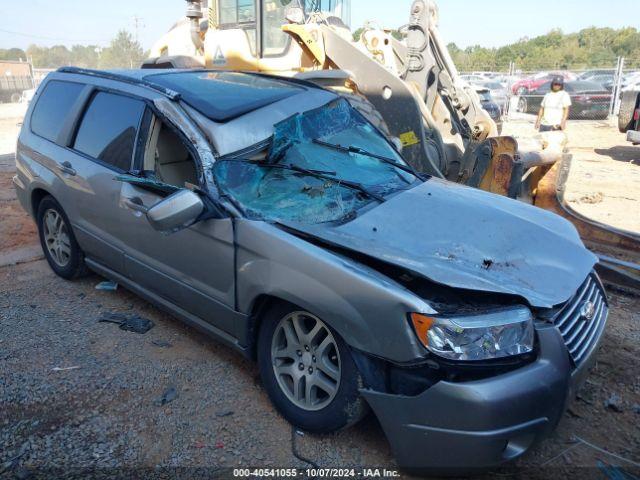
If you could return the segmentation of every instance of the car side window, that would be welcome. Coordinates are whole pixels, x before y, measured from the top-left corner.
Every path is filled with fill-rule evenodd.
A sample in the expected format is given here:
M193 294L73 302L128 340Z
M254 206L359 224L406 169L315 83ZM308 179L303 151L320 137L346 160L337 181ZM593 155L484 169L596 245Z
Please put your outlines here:
M179 135L170 127L159 119L154 117L145 149L143 170L146 177L158 182L184 189L187 184L198 185L198 175L193 156Z
M76 136L73 148L120 171L127 171L131 169L136 138L142 115L145 109L145 105L143 101L120 95L104 92L98 92L93 98L86 110Z
M41 94L33 111L30 124L32 132L55 143L65 123L66 118L85 86L84 84L53 80L48 82Z

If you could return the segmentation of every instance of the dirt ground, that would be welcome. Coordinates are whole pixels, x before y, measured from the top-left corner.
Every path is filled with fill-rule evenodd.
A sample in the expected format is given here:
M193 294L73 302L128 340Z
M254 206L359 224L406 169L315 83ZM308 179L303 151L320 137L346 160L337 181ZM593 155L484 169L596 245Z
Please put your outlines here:
M634 146L626 141L625 136L607 121L570 121L566 132L569 140L569 148L573 158L571 171L567 183L565 198L571 207L584 216L627 231L640 232L640 146ZM502 134L518 137L526 137L535 135L532 118L520 118L506 123Z
M145 475L159 468L178 469L188 479L201 467L212 477L224 467L364 467L397 468L381 428L372 415L348 431L322 436L297 434L274 410L259 382L256 366L236 353L180 323L122 288L114 292L95 290L95 285L103 279L93 275L71 283L55 276L39 254L34 222L18 207L11 185L12 156L0 156L0 477L26 478L52 468L66 469L79 475L94 468L111 474L126 469L127 475ZM554 434L514 464L477 478L623 478L624 472L640 476L640 299L611 293L611 314L597 363L580 394L565 415ZM592 216L617 222L620 227L638 230L638 157L617 133L594 124L583 127L573 124L568 134L592 147L574 145L578 167L570 179L576 208L588 208ZM122 331L112 324L97 322L105 312L133 314L152 320L156 326L144 335ZM0 155L15 146L15 125L20 117L0 121ZM588 192L602 192L602 201L591 204L580 199ZM620 172L612 178L602 178L603 172ZM622 154L634 157L636 161L620 160ZM524 130L526 125L507 126Z

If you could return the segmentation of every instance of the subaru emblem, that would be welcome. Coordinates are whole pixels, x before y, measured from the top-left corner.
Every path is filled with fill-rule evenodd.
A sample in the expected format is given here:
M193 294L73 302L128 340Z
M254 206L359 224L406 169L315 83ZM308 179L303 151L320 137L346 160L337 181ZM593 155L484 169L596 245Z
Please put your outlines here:
M590 321L594 318L595 312L595 305L590 301L586 301L581 305L580 309L580 313L581 317L588 321Z

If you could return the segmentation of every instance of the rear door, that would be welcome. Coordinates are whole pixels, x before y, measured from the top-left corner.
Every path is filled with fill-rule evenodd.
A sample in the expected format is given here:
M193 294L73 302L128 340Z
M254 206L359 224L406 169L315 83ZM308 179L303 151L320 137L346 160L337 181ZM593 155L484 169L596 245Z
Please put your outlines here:
M19 175L27 179L26 183L40 183L60 203L73 225L76 221L77 213L74 191L78 184L76 177L66 172L65 164L74 158L73 153L68 150L68 129L64 126L75 119L84 102L85 93L89 87L83 83L58 80L49 80L39 90L32 105L32 111L26 115L24 125L21 131L16 160Z
M116 176L131 169L139 128L145 108L145 102L139 99L102 90L93 90L89 96L86 108L74 129L75 133L71 139L67 163L68 171L68 181L74 185L72 192L76 213L73 220L75 233L82 248L89 257L118 272L124 273L124 247L120 217L124 208L120 203L121 182L115 180Z

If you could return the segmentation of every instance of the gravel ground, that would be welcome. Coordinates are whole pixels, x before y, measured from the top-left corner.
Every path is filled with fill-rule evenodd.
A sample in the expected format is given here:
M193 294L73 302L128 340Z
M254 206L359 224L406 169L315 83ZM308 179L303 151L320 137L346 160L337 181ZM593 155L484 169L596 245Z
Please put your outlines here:
M43 260L0 269L0 308L3 312L0 335L0 368L4 373L1 378L0 445L4 445L0 464L18 456L20 465L31 467L54 466L78 468L209 466L306 466L292 452L290 426L275 412L260 385L256 367L238 354L192 330L126 291L106 292L93 288L101 279L95 275L72 283L56 278ZM330 465L394 465L378 424L371 420L359 427L338 435L315 439L309 444L303 436L297 440L304 455ZM104 312L134 314L153 320L156 326L144 335L122 331L114 324L98 322ZM162 406L161 397L172 387L178 396Z
M214 474L216 468L240 466L250 467L380 467L397 468L380 426L372 415L350 430L331 435L298 435L274 410L260 384L256 366L233 351L200 334L123 289L111 292L94 289L101 278L94 275L70 283L55 276L43 260L19 254L20 262L5 261L18 251L38 249L32 221L17 205L10 184L11 162L0 161L0 394L0 477L25 478L58 468L58 478L71 471L82 478L89 469L98 469L115 476L146 476L156 468L206 468L205 475ZM640 475L640 299L613 294L610 321L597 363L578 399L574 402L554 434L509 468L501 469L479 478L607 478L597 467L599 461ZM119 330L115 324L97 323L104 313L134 314L152 320L156 325L144 335ZM163 404L162 399L172 388L176 397ZM181 470L183 478L192 478L197 470Z

